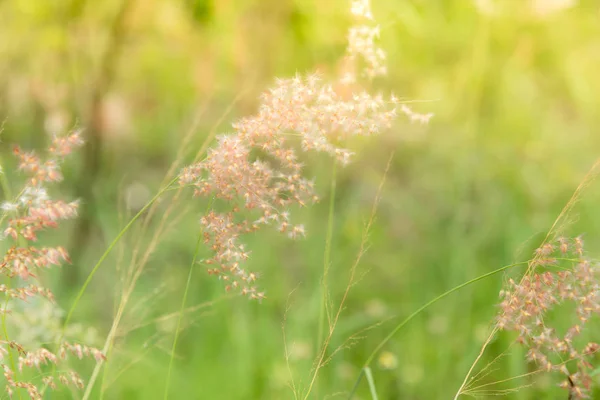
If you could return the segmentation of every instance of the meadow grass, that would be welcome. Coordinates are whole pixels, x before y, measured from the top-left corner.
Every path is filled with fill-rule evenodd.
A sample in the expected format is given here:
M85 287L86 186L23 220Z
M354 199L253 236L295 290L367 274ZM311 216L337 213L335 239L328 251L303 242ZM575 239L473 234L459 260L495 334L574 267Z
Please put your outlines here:
M235 297L224 301L221 283L197 273L188 281L198 230L197 217L163 220L171 199L155 202L139 213L144 222L119 235L123 225L116 216L115 204L124 198L116 189L125 169L131 178L147 181L151 187L164 188L182 165L196 158L188 149L206 150L218 127L254 109L256 91L266 88L273 75L289 76L320 63L332 63L341 49L346 22L339 14L343 1L305 2L298 6L301 23L290 27L263 10L225 5L215 10L213 30L202 36L185 22L167 38L149 23L148 8L140 6L141 23L129 33L135 50L114 89L145 105L144 91L152 92L161 115L136 108L133 121L139 134L132 145L112 147L97 186L97 235L78 267L95 275L74 303L69 290L56 293L60 303L72 307L68 317L98 327L108 338L109 359L99 381L89 389L89 398L161 398L168 383L171 398L289 398L310 391L315 399L330 396L365 398L452 398L476 358L474 394L484 398L500 393L514 399L563 398L564 392L528 366L523 350L511 345L514 338L504 333L487 342L497 310L498 292L508 277L497 276L471 283L503 266L528 260L595 159L600 142L597 132L600 81L597 77L597 11L590 2L546 19L529 18L525 12L489 17L458 1L424 5L418 2L373 2L374 12L380 21L382 46L389 52L389 77L375 84L413 99L435 100L417 104L418 110L437 113L428 129L401 124L374 142L356 141L359 152L354 164L335 172L336 182L331 182L331 159L315 156L307 166L324 198L313 209L299 212L310 235L296 243L270 233L250 238L251 268L258 270L268 298L259 305ZM332 350L348 345L347 338L358 338L315 373L314 357L320 353L330 325L328 316L347 290L348 274L363 243L366 223L383 176L389 148L396 149L368 236L368 244L330 343ZM591 185L579 199L562 230L568 235L586 234L588 252L596 255L600 221L597 185ZM1 29L8 35L21 34L35 56L47 60L48 29L66 35L51 18L17 13L13 3L6 14L27 21L38 19L27 32L11 20ZM197 84L215 94L200 119L185 74L190 59L201 56L216 60L212 76ZM40 125L30 118L8 118L2 145L10 141L38 146ZM195 49L222 46L222 53L180 50L187 61L172 64L155 61L169 58L173 36ZM246 70L260 70L260 78L240 103L229 100L244 92L240 85ZM87 64L71 60L74 76L52 78L80 85ZM139 276L125 306L120 306L126 283L114 294L115 282ZM190 214L200 216L204 206L178 199ZM101 255L115 236L123 254ZM258 38L242 30L268 24ZM186 113L192 114L192 127L177 129ZM19 49L3 48L3 54L12 59ZM162 180L170 164L162 160L181 160ZM122 275L114 270L120 258L125 266ZM32 76L42 75L37 69L23 67ZM285 339L280 332L285 314ZM289 376L294 376L294 389L290 390ZM272 45L260 47L266 36ZM178 131L175 138L164 133Z

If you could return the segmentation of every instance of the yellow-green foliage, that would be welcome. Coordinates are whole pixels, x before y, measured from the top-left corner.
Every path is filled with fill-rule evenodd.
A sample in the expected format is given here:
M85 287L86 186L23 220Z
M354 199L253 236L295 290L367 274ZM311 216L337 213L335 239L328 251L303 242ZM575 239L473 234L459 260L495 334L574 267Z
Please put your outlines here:
M600 9L595 1L574 1L575 6L548 12L542 6L560 1L372 0L375 17L381 26L381 45L388 52L389 76L373 82L377 90L395 94L419 111L436 113L429 127L400 122L378 139L351 143L360 152L352 165L338 170L328 290L335 305L342 295L390 152L396 150L369 240L370 246L358 269L361 279L353 288L331 344L333 350L360 332L349 348L337 354L319 374L313 399L350 390L366 357L398 321L435 296L463 282L512 262L527 260L600 153ZM103 165L95 187L94 231L89 249L76 266L84 275L138 206L131 206L131 196L147 201L158 187L191 125L195 131L184 160L189 162L212 129L227 133L231 121L255 111L258 94L277 78L317 70L328 76L339 70L349 19L347 0L56 0L0 0L0 120L5 121L0 150L8 153L10 141L37 147L46 132L88 122L89 103L122 1L130 2L117 42L121 49L109 62L116 73L103 98L105 129ZM249 239L250 269L258 272L268 298L260 304L223 296L222 285L206 275L203 265L195 271L187 306L215 302L186 313L170 386L172 399L277 399L294 397L289 387L290 369L299 389L306 390L317 343L332 161L322 156L306 160L308 174L315 176L322 203L301 212L308 238L294 242L266 233ZM176 316L198 233L198 216L207 204L182 199L135 289L112 353L94 394L107 398L158 399L164 389ZM498 293L505 279L495 276L463 290L431 308L395 336L372 370L380 399L433 399L453 397L482 343L497 312ZM160 214L125 237L92 284L77 312L79 318L107 334L118 301L136 244L144 253L161 221ZM598 183L592 184L575 207L577 216L563 229L568 236L585 235L587 252L597 256L600 220ZM481 367L506 352L489 370L482 383L504 380L530 371L521 348L509 347L513 338L504 334L487 349ZM508 396L515 399L566 398L553 381L533 377L492 387L495 391L529 385ZM55 295L66 309L76 288L66 288ZM79 170L66 168L64 190L76 179ZM282 328L283 316L291 369L286 366ZM371 398L364 381L356 393L361 399ZM490 4L499 6L493 12L485 12Z

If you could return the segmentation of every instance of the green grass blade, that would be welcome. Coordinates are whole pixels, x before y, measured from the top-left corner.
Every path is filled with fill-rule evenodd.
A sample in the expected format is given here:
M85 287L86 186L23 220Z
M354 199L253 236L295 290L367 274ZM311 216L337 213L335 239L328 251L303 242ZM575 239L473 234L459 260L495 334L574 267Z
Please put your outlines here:
M377 395L373 377L370 367L367 366L367 367L362 368L364 369L366 378L369 385L371 396L373 400L378 400L378 396Z
M182 321L192 276L194 267L195 266L202 242L203 237L201 229L198 238L189 271L180 308L174 337L172 347L168 370L167 375L164 396L164 400L168 399L170 384L170 380L174 362L175 353L177 345L181 324ZM206 214L212 205L212 199L208 204L205 214Z
M327 307L327 301L328 294L327 281L331 260L331 251L334 226L335 201L336 193L337 169L337 162L334 160L332 175L332 179L330 191L330 199L328 215L327 231L325 244L323 266L323 272L321 286L322 290L319 319L317 345L317 349L320 348L323 340Z
M396 326L377 346L371 353L365 362L363 369L369 368L369 366L382 348L390 341L392 337L413 319L426 309L440 300L457 291L467 286L506 270L514 267L528 264L528 261L511 264L500 268L472 279L457 286L441 294L428 302L409 315ZM362 378L363 372L362 370L357 379L349 396L350 400L355 393L359 383ZM367 372L365 369L365 375Z
M81 288L69 310L65 319L60 337L58 342L62 341L67 326L79 302L95 274L101 265L119 241L130 228L148 208L170 188L180 177L176 177L162 189L138 212L118 234L110 244L92 269Z

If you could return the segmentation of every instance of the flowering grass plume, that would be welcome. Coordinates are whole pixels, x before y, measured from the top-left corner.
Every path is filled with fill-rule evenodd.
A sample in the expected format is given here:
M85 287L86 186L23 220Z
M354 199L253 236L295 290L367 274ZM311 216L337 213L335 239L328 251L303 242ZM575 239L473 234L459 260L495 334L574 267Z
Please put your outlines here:
M378 76L382 76L387 74L386 53L382 48L378 47L376 41L380 35L380 27L374 23L374 18L371 9L369 0L354 0L351 5L351 12L355 20L354 25L349 28L348 35L348 43L345 56L348 66L355 66L342 74L341 82L349 84L355 83L359 77L356 76L356 64L361 63L362 77L366 78L370 80Z
M67 252L62 246L52 247L37 246L38 236L45 230L57 228L61 221L77 217L78 201L53 200L47 190L48 185L62 180L60 165L66 156L82 144L80 133L76 132L63 137L57 136L53 137L45 158L15 146L13 153L18 161L18 169L27 176L24 186L13 199L9 199L11 191L5 176L1 177L5 200L0 207L1 211L2 238L10 242L0 265L0 272L4 277L4 283L0 285L0 292L4 293L5 301L0 311L2 315L2 328L0 343L0 362L6 382L5 389L10 398L19 390L25 390L31 399L42 399L40 385L54 389L60 384L79 388L83 388L83 382L75 371L62 369L55 375L44 373L42 378L28 380L26 376L34 376L27 371L35 369L41 371L45 365L53 364L62 366L70 353L80 359L86 356L93 357L98 363L105 358L100 351L82 344L65 342L60 345L56 354L44 347L48 343L37 343L40 348L30 348L35 341L29 334L27 344L20 342L21 333L28 329L24 325L25 317L15 315L15 324L11 323L12 313L31 311L31 307L21 307L15 302L24 302L31 304L34 297L42 297L53 304L54 298L51 290L42 286L39 279L40 270L70 262ZM57 328L50 343L63 335ZM57 311L54 306L51 313Z
M382 95L373 95L362 89L350 96L339 94L332 85L316 75L276 80L275 85L261 96L259 110L255 115L241 119L233 124L233 133L218 137L216 145L209 151L205 160L185 168L180 175L180 184L195 186L195 196L209 197L224 200L229 206L229 212L211 211L201 219L205 243L212 249L212 256L202 262L210 266L208 272L225 281L227 290L235 290L254 299L262 299L266 295L255 287L257 273L247 271L243 266L250 254L240 238L245 234L255 232L265 226L271 226L293 239L305 236L305 226L294 221L291 214L292 206L304 206L318 200L313 181L303 176L303 165L299 160L298 151L327 153L343 166L349 163L353 152L337 144L351 136L372 136L390 127L396 116L397 99L385 100ZM350 29L349 40L346 57L353 62L363 60L365 78L369 79L385 73L385 53L374 44L379 29L372 24L372 16L368 0L360 0L352 2L352 13L357 19L357 25ZM341 82L352 83L358 79L351 67L342 77ZM410 119L426 122L430 117L419 117L403 104L400 112L415 115Z
M518 342L528 348L527 359L548 372L554 371L563 375L564 379L560 386L568 390L570 399L588 398L593 381L590 374L593 369L592 363L600 347L599 343L582 341L579 337L586 330L587 324L592 317L600 315L600 269L597 263L585 257L582 237L572 239L560 238L554 243L548 243L536 250L535 267L548 270L527 275L518 283L510 279L507 288L501 291L501 312L498 318L498 328L518 332ZM573 323L569 328L564 330L550 326L550 313L557 308L566 309L571 303L573 311Z

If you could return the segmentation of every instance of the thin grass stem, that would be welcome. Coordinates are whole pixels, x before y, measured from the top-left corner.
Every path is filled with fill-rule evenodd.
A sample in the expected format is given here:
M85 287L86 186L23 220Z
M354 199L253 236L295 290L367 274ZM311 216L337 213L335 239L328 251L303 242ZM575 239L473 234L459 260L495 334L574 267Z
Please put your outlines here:
M329 270L331 262L331 252L335 215L335 202L336 192L337 170L337 162L334 160L331 182L327 229L324 253L323 268L323 273L321 285L322 292L321 295L321 299L318 328L317 349L320 348L324 339L325 319L328 314L328 291L327 282Z
M67 326L79 302L97 271L112 250L124 235L146 210L168 190L179 178L178 176L172 180L151 199L128 223L118 234L110 244L92 269L77 295L66 316L63 326L59 342L62 340Z
M368 383L372 399L374 400L378 400L378 398L375 385L374 380L371 369L370 367L365 367L364 369L366 378Z
M116 236L95 264L78 293L68 312L63 324L60 334L56 342L57 349L60 348L60 344L64 338L67 327L74 312L78 305L78 304L94 276L102 264L120 240L129 230L138 219L175 183L178 181L179 177L175 177L150 200L148 202L127 224ZM91 386L89 383L83 398L87 398L91 392ZM45 384L41 392L43 394L47 388ZM54 365L52 369L54 373L56 367Z
M200 230L192 260L189 270L185 288L179 311L179 314L175 331L175 335L173 341L169 364L166 380L164 399L167 400L169 394L170 382L178 339L186 304L194 268L196 264L198 255L202 244L203 239L202 230ZM207 206L205 214L207 214L212 204L211 200Z
M397 325L377 346L371 353L364 364L363 369L368 368L378 353L395 335L399 331L413 319L426 309L440 300L457 291L465 287L506 270L517 266L528 265L528 262L520 262L501 267L495 270L472 279L457 286L439 295L422 306L408 316ZM350 392L349 399L352 399L355 393L359 383L363 375L364 375L362 370L353 386L353 390Z

